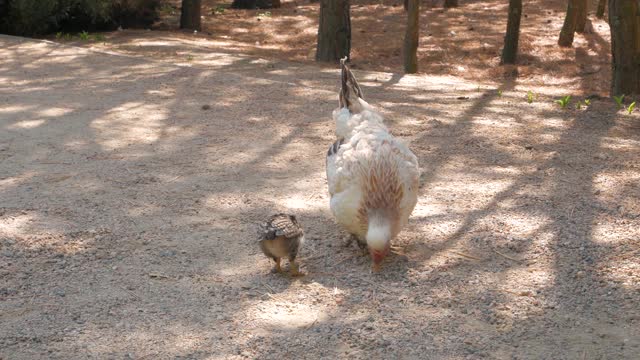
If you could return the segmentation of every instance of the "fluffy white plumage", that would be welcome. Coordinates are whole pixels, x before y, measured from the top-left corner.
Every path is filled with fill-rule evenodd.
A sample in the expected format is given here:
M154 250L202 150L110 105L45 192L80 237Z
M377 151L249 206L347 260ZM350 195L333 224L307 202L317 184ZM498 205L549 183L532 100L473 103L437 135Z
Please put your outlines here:
M343 62L342 85L340 97L340 107L333 112L338 140L332 146L327 154L327 176L329 191L331 196L330 207L337 222L362 243L366 243L374 259L374 265L378 264L387 253L392 239L398 234L406 223L417 202L417 194L420 175L417 158L404 143L392 136L384 124L382 115L378 112L362 98L362 92L351 72Z

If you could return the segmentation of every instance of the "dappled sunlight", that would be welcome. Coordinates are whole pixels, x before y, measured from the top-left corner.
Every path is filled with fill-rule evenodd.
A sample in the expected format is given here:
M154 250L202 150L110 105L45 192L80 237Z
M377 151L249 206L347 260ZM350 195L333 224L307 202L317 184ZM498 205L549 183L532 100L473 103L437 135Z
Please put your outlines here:
M368 101L383 112L392 133L406 140L419 159L422 172L419 201L407 225L394 241L380 273L371 273L371 259L353 244L349 248L330 211L325 172L325 153L335 138L331 112L336 106L340 72L332 65L310 66L290 61L307 61L297 45L314 37L318 4L300 6L294 22L283 16L297 8L289 2L257 22L258 10L204 13L205 28L199 33L126 30L108 34L110 44L86 43L97 51L44 42L0 37L0 55L6 55L0 74L12 84L0 89L3 103L0 137L0 197L0 274L6 283L0 290L4 325L0 334L8 353L55 357L71 354L101 358L256 358L309 355L330 358L513 357L563 358L559 348L580 355L573 334L584 337L596 356L618 358L636 349L638 335L631 322L638 286L638 140L634 116L616 113L609 101L595 99L588 110L560 109L551 101L581 85L573 71L534 87L541 75L506 82L494 68L503 18L489 24L486 11L506 12L506 3L492 2L485 10L475 3L447 11L426 5L425 45L443 49L438 54L420 53L428 76L366 71L369 59L380 58L379 70L397 69L400 40L354 53L355 71ZM271 273L275 262L264 255L257 244L257 225L275 211L295 214L305 229L305 243L297 255L304 277ZM406 21L402 7L389 3L354 5L354 48L368 36L384 39ZM523 72L540 70L540 61L573 59L569 53L536 60L551 44L538 43L530 23L546 20L548 15L527 13L526 62ZM532 104L525 103L529 88L541 94ZM280 60L267 54L286 42ZM215 29L234 28L249 30L232 35ZM578 41L575 46L595 50L603 48ZM108 55L116 43L126 55ZM393 53L385 64L379 51ZM550 27L560 25L555 12ZM282 26L295 31L280 35ZM368 29L364 24L386 24Z
M311 326L315 321L326 321L328 317L327 313L321 308L311 305L287 302L281 302L275 299L268 302L263 302L255 306L255 309L248 309L246 310L258 313L256 321L263 327L267 329L290 330Z
M125 147L131 144L131 141L151 143L157 141L162 133L162 126L167 117L166 110L156 105L146 104L139 102L130 102L109 111L107 117L99 118L92 121L91 125L98 133L102 134L98 142L106 149L113 150Z
M38 176L39 172L31 170L32 171L26 171L16 175L12 176L8 176L4 174L2 178L0 178L0 191L7 192L16 187Z
M593 227L593 233L594 243L614 247L620 242L626 242L633 238L629 237L635 236L636 228L628 228L617 222L609 223L611 222L601 223L597 218Z
M45 124L47 120L41 119L37 120L26 120L17 122L9 126L8 129L12 130L21 129L30 129L35 128L41 126Z
M35 220L35 214L21 213L20 214L11 216L6 219L0 223L0 232L3 236L12 237L17 237L27 233L28 229L25 228L32 222Z
M638 264L637 258L640 251L637 250L622 254L615 254L617 255L615 260L611 259L610 261L599 266L597 272L596 270L597 275L614 287L620 286L629 291L640 291L640 264Z
M3 105L0 109L0 113L5 113L9 114L20 113L28 111L34 108L36 106L34 105Z
M21 211L23 212L5 214L0 220L0 236L13 239L19 247L32 251L36 251L48 249L52 250L59 254L72 255L85 251L93 245L95 238L90 232L77 232L65 233L64 230L70 227L68 222L66 222L62 216L55 214L45 214L33 211Z
M49 107L49 108L41 110L37 112L38 115L44 117L58 117L63 116L72 112L74 110L71 108L53 107Z

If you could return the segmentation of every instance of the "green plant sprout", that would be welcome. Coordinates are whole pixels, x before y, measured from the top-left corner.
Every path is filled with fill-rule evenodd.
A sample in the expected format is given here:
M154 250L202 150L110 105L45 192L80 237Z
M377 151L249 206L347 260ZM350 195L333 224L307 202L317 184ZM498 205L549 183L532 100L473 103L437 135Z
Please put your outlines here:
M635 108L636 104L635 100L634 102L631 103L627 109L628 114L631 114Z
M271 17L271 12L267 11L266 12L260 13L258 13L257 17L260 18Z
M613 97L618 106L619 109L624 107L622 103L624 99L625 95L623 94L619 96L615 96L615 94Z
M56 39L60 39L62 38L64 34L61 32L57 32L55 36L56 36Z
M534 99L536 96L532 91L528 91L527 94L527 101L530 105L534 100Z
M225 7L221 6L217 6L216 8L212 9L212 14L214 15L223 14L225 11Z
M97 41L101 42L105 41L105 36L102 34L95 34L94 36L94 40Z
M582 104L579 100L576 104L575 102L575 107L578 111L579 110L582 108Z
M555 102L559 104L563 109L567 107L571 98L571 96L569 95L566 96L560 99L555 100Z
M79 33L79 36L81 40L85 41L89 40L89 33L86 31L81 31L83 32Z
M497 93L499 97L502 97L503 93L503 91L501 90L497 90Z
M591 100L589 99L584 99L584 102L585 106L589 106L591 104Z

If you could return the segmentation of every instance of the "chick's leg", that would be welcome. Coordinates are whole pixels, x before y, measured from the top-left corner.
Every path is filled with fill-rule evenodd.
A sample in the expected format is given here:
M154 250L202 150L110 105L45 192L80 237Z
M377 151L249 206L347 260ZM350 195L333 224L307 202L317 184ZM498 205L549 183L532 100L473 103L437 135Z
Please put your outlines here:
M299 266L295 261L295 259L291 259L291 258L289 259L290 265L290 272L291 276L300 276L304 275L299 271Z
M283 272L282 271L281 266L281 259L279 258L274 258L275 264L274 272L279 273Z

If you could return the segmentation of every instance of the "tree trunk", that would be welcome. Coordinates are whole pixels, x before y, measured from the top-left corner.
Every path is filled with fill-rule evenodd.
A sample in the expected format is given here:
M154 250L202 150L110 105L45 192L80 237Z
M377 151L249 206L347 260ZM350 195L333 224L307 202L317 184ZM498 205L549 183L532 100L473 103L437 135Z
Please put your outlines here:
M579 9L578 3L582 0L569 0L568 3L567 11L562 29L561 30L558 45L564 47L571 47L574 39L574 33L576 28L577 18L577 13Z
M578 0L578 3L579 7L577 10L577 14L576 27L575 31L578 33L584 33L587 21L588 9L588 0Z
M636 96L640 94L640 6L637 0L608 0L609 14L609 21L611 32L612 64L612 73L611 96L628 95Z
M449 8L458 7L458 0L445 0L444 2L444 6L445 8Z
M417 50L419 42L419 8L420 0L408 0L407 24L403 48L404 68L405 73L415 73L418 71L417 56Z
M316 61L335 62L346 56L349 61L350 57L351 35L349 0L321 0L316 57Z
M410 0L403 0L403 6L405 11L408 11L409 1Z
M599 0L596 13L596 17L600 19L603 19L604 17L605 9L607 1L608 0Z
M501 61L504 64L515 64L517 55L522 8L522 0L509 0L508 21Z
M201 0L182 0L180 24L180 29L187 29L201 31Z

